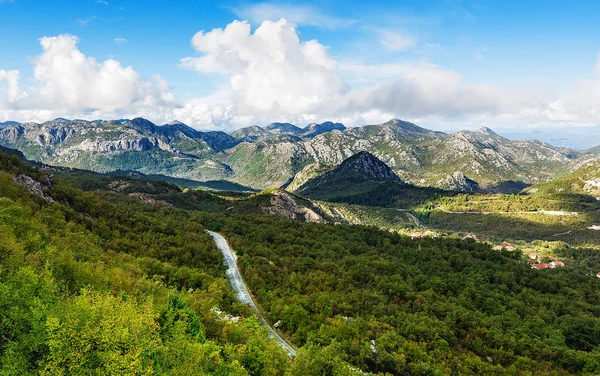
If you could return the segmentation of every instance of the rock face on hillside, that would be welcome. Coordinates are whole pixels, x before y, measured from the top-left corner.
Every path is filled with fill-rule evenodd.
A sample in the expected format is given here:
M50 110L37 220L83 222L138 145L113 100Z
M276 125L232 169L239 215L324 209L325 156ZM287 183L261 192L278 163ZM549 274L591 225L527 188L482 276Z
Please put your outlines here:
M458 171L454 173L443 178L437 182L436 186L442 189L456 191L460 192L471 193L476 192L479 188L479 184L475 181L466 177L462 172Z
M266 214L276 215L295 220L301 220L307 222L327 222L328 220L325 214L316 206L311 203L311 202L292 195L284 190L276 190L270 193L269 203L262 206L262 211Z

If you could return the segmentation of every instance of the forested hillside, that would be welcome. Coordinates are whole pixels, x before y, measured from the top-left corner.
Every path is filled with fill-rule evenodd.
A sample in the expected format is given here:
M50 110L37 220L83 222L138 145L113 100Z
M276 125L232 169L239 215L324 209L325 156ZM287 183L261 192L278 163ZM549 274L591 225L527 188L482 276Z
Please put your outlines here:
M28 165L15 157L0 152L0 296L0 375L49 375L86 374L251 375L316 374L331 356L328 349L310 349L300 352L294 364L267 334L245 307L235 302L233 293L225 276L220 253L194 213L158 205L149 205L121 194L114 194L111 202L73 188ZM341 374L350 374L350 370L340 359L338 366Z

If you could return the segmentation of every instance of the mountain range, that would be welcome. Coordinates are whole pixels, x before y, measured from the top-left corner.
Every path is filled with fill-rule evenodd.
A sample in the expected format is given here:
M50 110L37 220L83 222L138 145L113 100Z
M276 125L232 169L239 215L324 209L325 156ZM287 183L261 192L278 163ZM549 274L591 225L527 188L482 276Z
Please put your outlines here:
M263 127L255 126L240 129L230 134L221 131L201 132L177 121L160 126L142 118L130 119L86 121L59 119L42 123L26 123L8 122L0 124L0 145L20 150L29 159L53 165L78 168L101 172L128 170L203 181L224 179L257 189L285 186L296 189L309 180L329 171L346 159L362 151L368 151L389 166L401 180L417 185L467 191L481 190L496 191L509 190L548 180L573 168L583 160L598 153L596 149L580 152L552 146L539 141L506 139L487 128L450 134L425 129L409 122L393 119L382 124L348 128L339 123L326 122L301 128L289 123L272 123Z

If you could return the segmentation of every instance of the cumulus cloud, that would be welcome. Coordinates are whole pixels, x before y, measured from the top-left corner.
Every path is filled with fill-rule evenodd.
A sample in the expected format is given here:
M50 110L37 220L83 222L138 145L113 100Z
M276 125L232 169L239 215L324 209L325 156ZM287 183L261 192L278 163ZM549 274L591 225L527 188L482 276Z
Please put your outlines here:
M109 59L103 62L98 62L93 58L85 56L77 47L78 39L74 36L64 34L56 37L44 37L39 40L44 52L34 59L34 77L38 84L31 93L31 100L39 107L62 108L79 111L85 109L113 111L120 108L129 108L141 105L160 105L163 101L164 84L158 85L143 80L137 72L131 67L123 67L117 60Z
M400 114L405 117L417 117L432 114L451 116L456 116L468 113L497 113L509 109L519 99L506 94L498 88L463 83L461 75L455 72L431 64L420 64L397 67L389 67L384 65L383 69L387 68L398 73L393 79L388 79L382 83L358 90L354 90L334 101L335 113L346 113L350 111L360 111L379 110L391 113ZM372 67L367 66L364 70L378 69L378 66Z
M181 59L181 66L205 73L220 73L229 76L232 94L232 100L236 105L236 111L241 115L260 114L285 115L294 115L309 112L324 101L345 92L349 89L338 73L336 60L329 56L326 47L314 40L301 42L294 26L283 19L277 22L265 21L252 34L250 25L246 22L234 21L224 29L215 29L209 32L200 31L192 38L192 45L202 56Z
M59 116L67 116L71 114L96 114L101 113L110 114L147 108L158 108L169 109L176 105L176 99L170 91L167 83L158 75L154 77L154 82L143 80L132 67L123 67L118 61L111 59L101 62L85 55L77 48L78 38L71 35L64 34L53 37L44 37L39 40L43 52L34 58L34 86L22 93L19 88L19 71L0 71L0 102L7 104L3 110L5 118L10 115L9 111L21 118L28 116L37 119L39 115L57 114ZM2 82L7 82L7 90L2 90Z

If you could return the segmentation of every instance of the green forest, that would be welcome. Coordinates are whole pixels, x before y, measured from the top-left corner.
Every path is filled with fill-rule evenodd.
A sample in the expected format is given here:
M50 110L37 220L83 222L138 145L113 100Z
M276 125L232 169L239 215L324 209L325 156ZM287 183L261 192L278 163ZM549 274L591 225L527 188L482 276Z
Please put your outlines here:
M273 322L281 320L281 327L297 346L337 346L351 364L376 372L413 375L448 374L539 374L600 373L600 282L585 265L540 272L532 270L518 252L495 252L486 244L456 239L425 239L414 241L399 235L369 227L308 224L296 224L293 228L284 222L265 218L218 221L213 218L209 225L227 234L238 253L245 278Z
M135 180L120 193L106 191L106 183L84 174L75 179L34 167L16 157L0 152L0 365L1 375L152 375L347 375L365 373L396 375L468 375L491 374L526 375L600 374L600 279L594 277L600 261L593 250L563 248L562 252L571 261L567 268L537 271L530 268L520 251L494 251L486 244L452 238L414 239L374 227L319 223L302 223L266 215L224 214L225 202L215 200L185 205L193 192L182 194L168 184L149 186L145 180ZM236 302L225 273L222 256L204 229L221 232L238 254L241 271L266 318L299 350L293 360L272 340L248 307ZM142 188L179 205L148 203L127 194Z

